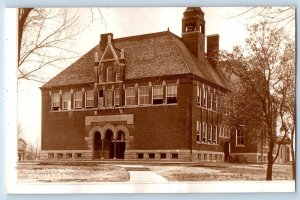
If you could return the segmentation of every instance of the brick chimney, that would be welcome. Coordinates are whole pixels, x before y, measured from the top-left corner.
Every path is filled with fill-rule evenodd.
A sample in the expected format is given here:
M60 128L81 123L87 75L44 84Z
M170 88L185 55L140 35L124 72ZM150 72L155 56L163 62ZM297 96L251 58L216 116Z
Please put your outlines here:
M100 51L103 52L104 52L105 49L107 45L108 41L108 35L112 36L111 37L111 42L113 42L113 34L111 33L104 33L106 34L101 34L100 38L100 42L99 47L100 45Z
M215 68L217 65L217 54L219 50L219 35L217 34L213 34L215 35L208 35L207 38L207 59Z

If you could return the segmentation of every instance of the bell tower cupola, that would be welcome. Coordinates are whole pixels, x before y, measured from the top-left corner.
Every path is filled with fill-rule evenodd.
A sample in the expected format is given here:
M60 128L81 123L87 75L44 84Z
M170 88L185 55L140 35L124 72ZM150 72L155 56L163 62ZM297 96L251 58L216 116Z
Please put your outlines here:
M201 9L200 7L189 7L184 11L182 21L182 40L191 51L198 59L199 60L204 60L205 58L205 26L204 13Z

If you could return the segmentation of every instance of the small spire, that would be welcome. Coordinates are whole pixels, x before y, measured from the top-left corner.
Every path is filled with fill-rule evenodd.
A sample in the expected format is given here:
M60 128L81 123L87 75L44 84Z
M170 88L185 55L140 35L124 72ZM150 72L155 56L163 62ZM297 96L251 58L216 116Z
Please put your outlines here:
M124 49L121 49L121 59L124 59L125 58L125 54Z
M168 33L169 31L169 26L167 29Z
M94 55L95 59L95 62L99 62L99 57L98 52L95 52L95 57Z

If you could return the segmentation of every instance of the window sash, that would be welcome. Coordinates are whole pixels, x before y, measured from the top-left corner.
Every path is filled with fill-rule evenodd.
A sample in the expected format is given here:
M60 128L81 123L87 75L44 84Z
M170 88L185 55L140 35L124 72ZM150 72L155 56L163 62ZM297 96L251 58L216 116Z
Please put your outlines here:
M78 91L74 92L74 108L82 108L82 92L81 91Z
M115 106L119 106L120 104L120 90L119 89L115 89L114 92L114 104Z
M207 96L208 90L203 88L203 92L202 103L202 107L207 107Z
M153 99L163 99L163 86L161 85L154 85L153 88Z
M70 110L71 108L71 94L70 92L67 92L63 93L62 99L63 103L63 109L66 110Z
M52 107L60 107L60 93L54 93L52 96Z
M90 91L86 91L86 108L90 107L94 107L94 91L92 90L88 90Z
M207 124L203 122L202 124L203 124L202 129L203 133L202 131L202 142L205 142L206 144L207 140Z
M236 145L244 145L244 137L243 132L242 134L240 130L236 130Z
M113 105L113 101L112 103L113 97L113 90L109 89L111 90L106 90L105 93L105 106L108 107L112 107Z
M110 66L108 66L106 72L106 78L107 82L113 82L112 71L112 67Z
M217 126L215 125L213 125L213 131L212 129L213 139L213 143L216 144L217 144L217 136L218 138L217 130Z
M136 88L134 87L128 87L130 88L126 88L126 105L136 105Z
M143 86L139 88L139 105L145 105L150 104L149 93L150 90L148 89L150 89L149 86Z
M197 133L196 134L197 138L197 142L201 142L201 125L200 121L197 121L197 126L196 124L197 128L196 126Z
M197 86L197 105L201 106L202 90L202 87L201 86Z
M173 84L174 85L167 85L167 97L177 97L177 85Z
M99 83L103 83L104 82L103 77L103 75L99 75Z
M116 82L120 81L120 73L116 73L115 77L116 81Z
M211 143L212 143L212 125L210 125L212 124L208 125L208 142Z

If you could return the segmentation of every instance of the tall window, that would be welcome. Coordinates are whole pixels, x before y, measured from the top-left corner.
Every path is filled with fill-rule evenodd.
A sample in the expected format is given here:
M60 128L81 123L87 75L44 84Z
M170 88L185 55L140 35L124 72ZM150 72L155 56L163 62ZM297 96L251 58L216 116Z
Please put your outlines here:
M208 134L208 143L212 143L212 126L210 123L208 126L208 132L207 130Z
M120 73L116 73L115 77L116 81L116 82L120 81Z
M103 77L103 75L99 75L99 83L103 83L104 82Z
M196 126L197 133L196 134L197 138L197 142L201 142L201 122L199 121L197 121L197 128Z
M115 89L114 92L114 103L115 107L118 107L120 104L120 90L119 89Z
M203 88L203 92L202 103L202 107L207 107L207 100L208 92L206 88Z
M109 89L110 90L106 90L105 93L105 106L108 107L112 107L113 105L113 90Z
M62 94L64 95L62 97L63 103L63 110L70 110L71 108L71 94L70 92L66 92Z
M136 88L134 87L130 87L126 88L126 105L136 105Z
M149 86L141 86L143 87L139 87L139 105L146 105L150 104L149 95Z
M75 109L79 109L82 108L82 91L77 91L75 92L74 93L74 107Z
M103 90L99 90L98 95L98 107L100 107L100 108L104 106L104 91Z
M207 124L203 122L202 131L202 141L206 143L207 141Z
M209 109L213 108L212 107L212 93L210 90L208 93L208 98L207 102L208 100L207 107Z
M52 94L52 110L59 110L60 108L60 93L56 93Z
M218 96L216 92L214 92L212 98L213 96L212 103L212 110L216 111L217 109Z
M94 91L92 90L88 90L90 91L86 91L86 94L85 99L86 103L85 107L87 108L91 108L94 107Z
M105 82L113 82L112 71L112 67L110 66L108 66L106 72L106 79L107 81Z
M161 85L154 85L153 88L153 104L162 104L163 102L163 86Z
M201 106L202 91L202 87L198 85L197 88L197 105L200 106Z
M177 85L175 84L171 85L167 85L167 104L177 103Z
M217 130L217 126L215 125L212 126L213 142L215 144L217 144L217 136L218 138Z
M236 129L236 144L237 146L242 145L240 146L244 145L244 133L243 135L242 130L238 129Z

